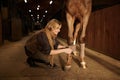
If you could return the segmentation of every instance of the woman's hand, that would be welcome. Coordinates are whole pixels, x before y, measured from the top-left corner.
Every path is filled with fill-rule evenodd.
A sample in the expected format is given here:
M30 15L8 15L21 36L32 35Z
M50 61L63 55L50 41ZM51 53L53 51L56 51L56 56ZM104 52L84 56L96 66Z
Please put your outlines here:
M66 54L70 54L74 51L70 48L65 48L64 50Z
M73 45L68 47L71 48L74 52L76 49L76 45Z

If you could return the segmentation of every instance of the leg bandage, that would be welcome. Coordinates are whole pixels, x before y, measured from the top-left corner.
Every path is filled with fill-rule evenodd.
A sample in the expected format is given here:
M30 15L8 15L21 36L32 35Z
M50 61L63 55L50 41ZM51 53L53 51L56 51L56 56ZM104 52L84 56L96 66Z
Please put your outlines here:
M86 63L85 62L81 62L81 65L83 69L86 69Z
M85 43L81 43L83 44L80 44L81 48L81 54L80 52L81 62L82 60L81 65L84 70L85 68L86 70L86 63L84 59L85 55Z
M81 47L81 51L80 56L83 58L85 55L85 43L80 44Z
M76 57L77 55L76 47L75 48L73 51L73 53ZM75 39L73 42L74 47L75 46L76 46L76 41Z

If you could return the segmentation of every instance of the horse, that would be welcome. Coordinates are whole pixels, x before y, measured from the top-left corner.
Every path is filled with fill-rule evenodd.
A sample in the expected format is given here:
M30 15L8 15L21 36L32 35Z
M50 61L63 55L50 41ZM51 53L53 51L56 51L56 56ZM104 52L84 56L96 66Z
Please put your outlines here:
M84 57L85 59L85 42L86 30L89 19L91 13L92 5L92 0L65 0L65 7L66 5L65 10L66 18L68 29L68 45L70 45L74 46L74 52L73 52L76 56L76 41L78 44L80 49L79 52L80 53L79 56L80 63L83 69L86 69L86 63ZM71 66L72 54L71 54L67 56L67 61L66 68L70 68Z

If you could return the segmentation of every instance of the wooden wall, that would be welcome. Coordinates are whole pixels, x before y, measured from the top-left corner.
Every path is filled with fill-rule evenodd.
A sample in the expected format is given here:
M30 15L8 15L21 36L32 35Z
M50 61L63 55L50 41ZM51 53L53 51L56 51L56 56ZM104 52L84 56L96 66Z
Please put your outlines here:
M87 30L87 47L91 49L95 50L99 52L101 52L112 57L117 59L120 60L120 4L118 5L107 8L102 9L94 12L92 12L89 22Z
M14 41L20 40L23 36L22 35L22 23L20 18L17 18L15 17L11 19L11 40Z
M2 39L4 44L4 40L9 40L10 38L10 26L8 16L8 12L9 14L8 9L9 11L8 7L1 7L1 13L2 27L2 37L3 35Z
M0 46L2 43L2 23L1 12L0 15Z

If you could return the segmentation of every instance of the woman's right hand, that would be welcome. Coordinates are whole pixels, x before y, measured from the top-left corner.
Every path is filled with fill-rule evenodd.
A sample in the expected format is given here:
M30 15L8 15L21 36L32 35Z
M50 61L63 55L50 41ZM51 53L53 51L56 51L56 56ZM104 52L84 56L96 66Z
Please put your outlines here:
M66 54L70 54L74 51L70 48L66 48L65 51Z

